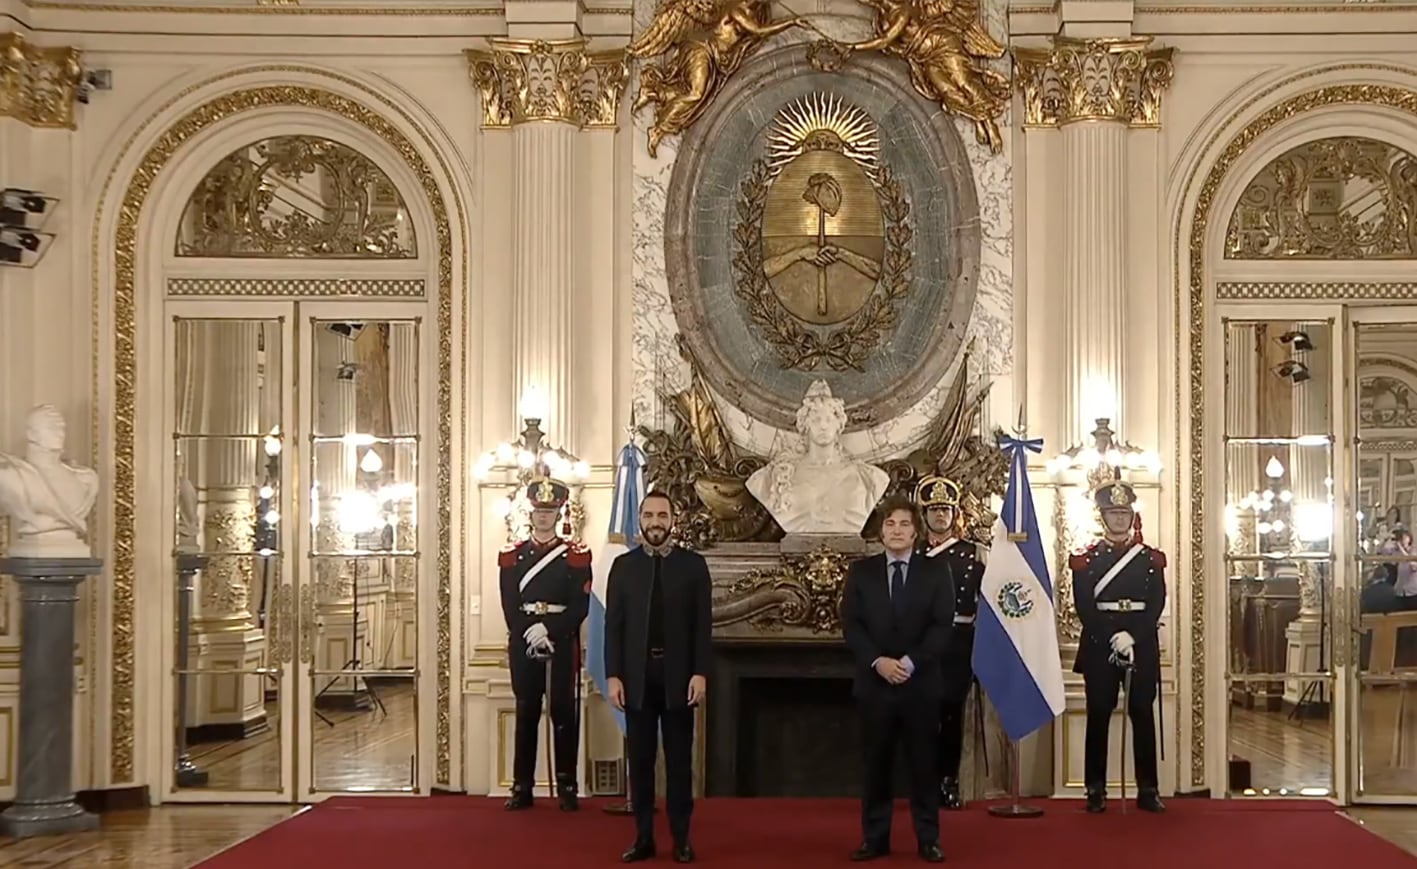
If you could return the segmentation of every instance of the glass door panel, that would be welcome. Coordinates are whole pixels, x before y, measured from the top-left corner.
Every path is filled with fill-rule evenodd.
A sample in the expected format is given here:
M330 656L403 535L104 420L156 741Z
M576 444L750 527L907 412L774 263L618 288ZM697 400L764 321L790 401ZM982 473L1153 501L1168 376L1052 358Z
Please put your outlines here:
M291 711L294 610L288 569L286 495L289 491L286 430L292 410L289 371L291 321L283 315L290 306L239 305L244 316L213 317L211 306L191 307L175 306L166 334L168 411L172 436L168 468L174 511L169 574L172 599L170 708L173 712L168 799L290 799L294 729Z
M1350 598L1355 690L1356 799L1378 802L1417 802L1417 551L1412 541L1414 505L1417 501L1417 309L1385 309L1355 312L1353 317L1351 411L1355 434L1351 466L1356 509L1347 529L1354 541L1351 575L1354 591Z
M1260 320L1226 320L1225 511L1228 630L1227 651L1229 793L1248 796L1327 796L1337 790L1334 748L1336 742L1334 626L1337 619L1333 541L1333 327L1328 321Z
M301 475L308 482L306 552L300 582L306 588L301 716L301 730L310 743L309 766L302 769L302 793L420 791L418 740L419 579L421 560L419 494L427 489L421 458L420 321L409 317L348 319L348 306L302 305L302 419L307 422L308 458Z

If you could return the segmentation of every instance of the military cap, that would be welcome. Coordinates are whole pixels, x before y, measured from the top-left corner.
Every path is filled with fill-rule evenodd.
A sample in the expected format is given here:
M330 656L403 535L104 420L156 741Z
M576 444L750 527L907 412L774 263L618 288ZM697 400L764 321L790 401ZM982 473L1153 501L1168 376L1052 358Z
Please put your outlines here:
M1095 504L1098 510L1119 509L1135 509L1136 496L1135 491L1131 484L1120 480L1097 487L1094 493Z
M526 497L534 509L553 509L558 510L563 507L569 498L569 488L563 483L558 480L546 478L530 482L526 490Z
M960 502L961 488L956 482L942 476L934 475L928 475L920 480L915 491L915 500L920 509L928 509L932 507L946 507L957 508Z

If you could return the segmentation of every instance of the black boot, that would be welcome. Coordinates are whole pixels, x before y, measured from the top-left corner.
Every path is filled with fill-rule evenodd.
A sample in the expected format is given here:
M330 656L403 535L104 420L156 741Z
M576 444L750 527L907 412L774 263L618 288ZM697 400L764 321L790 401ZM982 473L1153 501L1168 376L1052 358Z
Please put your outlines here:
M577 812L579 807L576 781L561 779L558 783L558 790L559 806L562 812Z
M1163 813L1165 808L1163 803L1156 788L1146 788L1140 790L1138 794L1137 805L1141 810L1154 813Z
M533 795L530 787L519 785L514 785L510 795L503 806L508 811L528 809L533 806Z
M1086 799L1087 797L1086 809L1088 813L1101 813L1105 811L1106 803L1106 798L1105 789L1101 787L1089 787L1086 791Z
M958 779L954 777L944 777L941 782L940 788L941 792L941 808L951 810L958 810L963 808L963 804Z

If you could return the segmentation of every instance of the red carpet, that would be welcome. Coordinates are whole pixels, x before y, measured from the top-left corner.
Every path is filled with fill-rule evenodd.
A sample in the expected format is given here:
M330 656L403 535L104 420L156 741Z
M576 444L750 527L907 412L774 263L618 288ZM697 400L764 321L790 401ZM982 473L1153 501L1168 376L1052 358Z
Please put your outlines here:
M981 803L942 817L942 844L949 866L1083 868L1117 865L1163 869L1355 866L1364 869L1412 869L1417 859L1371 834L1323 802L1171 800L1163 817L1129 810L1124 817L1115 799L1104 816L1086 816L1081 801L1029 800L1046 811L1042 818L1009 820L989 816ZM599 801L586 801L578 814L562 815L543 797L530 812L504 813L499 799L447 796L421 799L358 797L332 799L199 865L204 869L299 867L522 867L570 869L619 866L618 855L632 838L632 820L602 813ZM697 803L693 826L698 865L766 869L844 865L860 834L857 803L847 800L710 799ZM903 802L895 819L893 855L873 866L920 866ZM665 814L656 815L660 857L649 865L671 865Z

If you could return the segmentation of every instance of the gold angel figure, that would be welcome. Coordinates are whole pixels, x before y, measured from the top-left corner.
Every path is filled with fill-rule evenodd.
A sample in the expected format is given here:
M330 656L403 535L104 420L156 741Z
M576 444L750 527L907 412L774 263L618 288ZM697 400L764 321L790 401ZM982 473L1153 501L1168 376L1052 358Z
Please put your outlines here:
M771 4L765 0L662 0L651 24L629 47L628 55L642 60L668 54L667 60L645 64L640 73L639 91L631 111L636 112L650 102L656 105L656 119L648 134L648 151L651 157L657 156L657 146L665 136L680 134L699 118L711 99L763 40L800 24L798 17L776 22L771 21Z
M1010 97L1010 82L1005 76L982 67L981 61L1002 58L1006 48L994 39L980 23L979 0L861 0L875 10L875 38L848 46L853 51L877 50L903 58L909 64L913 86L924 97L941 105L946 111L973 121L978 141L998 153L1002 148L1002 138L995 118L1002 112Z

